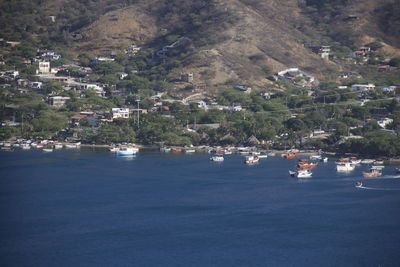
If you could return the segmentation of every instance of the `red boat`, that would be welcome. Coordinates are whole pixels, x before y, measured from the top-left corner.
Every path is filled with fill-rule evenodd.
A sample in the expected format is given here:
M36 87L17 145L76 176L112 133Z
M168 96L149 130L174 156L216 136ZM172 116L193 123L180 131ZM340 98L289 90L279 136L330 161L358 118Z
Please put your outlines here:
M183 151L182 150L181 148L171 148L171 152L175 153L179 153Z
M293 159L297 157L297 154L294 152L289 152L285 154L284 153L282 157L285 159Z

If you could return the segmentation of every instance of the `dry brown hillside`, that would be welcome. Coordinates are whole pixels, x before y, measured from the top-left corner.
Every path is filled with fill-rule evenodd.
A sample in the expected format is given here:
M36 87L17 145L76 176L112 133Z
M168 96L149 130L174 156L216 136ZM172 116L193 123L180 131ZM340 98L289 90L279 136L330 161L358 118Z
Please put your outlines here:
M98 52L124 48L132 44L152 47L157 50L163 45L168 45L161 36L175 35L188 37L193 40L192 57L197 59L188 61L180 70L194 72L196 82L204 82L215 85L223 84L230 81L263 86L267 82L268 70L277 71L287 67L299 67L319 77L325 76L342 68L329 61L324 60L303 46L307 44L339 43L341 37L352 36L356 39L353 45L360 45L374 41L382 42L384 51L397 55L399 51L399 6L394 0L367 0L341 1L345 3L335 12L329 13L330 19L319 20L318 15L327 17L326 9L318 9L319 4L314 1L289 0L285 1L271 0L215 0L211 1L175 0L171 1L163 0L135 1L112 1L115 7L107 12L107 0L95 2L104 12L100 12L90 24L72 30L73 41L72 45L76 53L89 52ZM69 1L57 0L47 7L54 10L66 5Z

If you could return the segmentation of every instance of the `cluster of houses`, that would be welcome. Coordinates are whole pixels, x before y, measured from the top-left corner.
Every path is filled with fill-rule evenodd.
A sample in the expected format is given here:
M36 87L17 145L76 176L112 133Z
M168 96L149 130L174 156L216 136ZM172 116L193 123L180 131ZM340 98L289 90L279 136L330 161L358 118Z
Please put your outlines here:
M298 68L289 68L276 73L272 78L276 81L282 80L287 81L298 87L302 88L306 87L310 88L318 85L319 81L314 77L301 70Z

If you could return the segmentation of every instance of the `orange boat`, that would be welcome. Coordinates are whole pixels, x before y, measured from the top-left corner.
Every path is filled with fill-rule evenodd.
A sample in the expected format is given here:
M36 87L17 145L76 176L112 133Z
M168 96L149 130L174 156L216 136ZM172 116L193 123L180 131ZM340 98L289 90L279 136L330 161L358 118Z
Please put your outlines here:
M362 172L363 177L366 178L372 178L382 176L382 172L383 166L374 166L368 171L370 172Z

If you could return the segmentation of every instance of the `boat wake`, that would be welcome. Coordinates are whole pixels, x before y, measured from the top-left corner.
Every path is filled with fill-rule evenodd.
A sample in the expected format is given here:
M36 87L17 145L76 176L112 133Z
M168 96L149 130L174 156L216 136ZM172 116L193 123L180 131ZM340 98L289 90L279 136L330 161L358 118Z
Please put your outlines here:
M360 189L371 190L386 191L400 191L400 188L377 188L371 187L359 186L355 186L355 187Z

